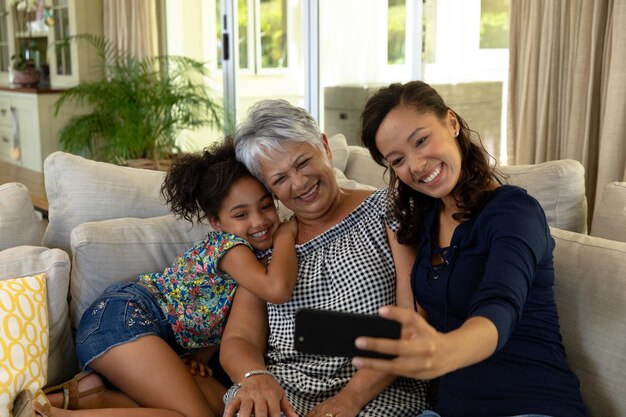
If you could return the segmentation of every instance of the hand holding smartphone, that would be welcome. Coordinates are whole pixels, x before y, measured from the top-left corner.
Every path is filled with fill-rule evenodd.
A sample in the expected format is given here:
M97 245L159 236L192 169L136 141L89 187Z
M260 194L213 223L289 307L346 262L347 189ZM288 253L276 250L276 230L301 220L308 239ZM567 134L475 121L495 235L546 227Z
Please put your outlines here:
M399 339L401 334L401 324L397 321L386 319L376 315L372 315L313 309L300 309L296 314L294 346L296 350L306 353L345 357L352 357L357 356L390 359L394 356L361 350L355 347L354 342L357 337L364 336L393 339Z

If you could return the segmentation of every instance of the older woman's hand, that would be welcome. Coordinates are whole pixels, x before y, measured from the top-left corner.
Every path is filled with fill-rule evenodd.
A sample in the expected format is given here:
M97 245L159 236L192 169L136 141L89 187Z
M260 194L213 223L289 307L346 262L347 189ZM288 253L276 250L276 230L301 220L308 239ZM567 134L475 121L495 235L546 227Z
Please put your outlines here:
M253 415L256 417L279 417L281 411L288 417L298 417L297 413L288 400L283 389L273 377L264 375L257 375L245 380L234 398L225 410L224 417L249 417Z
M340 393L319 404L311 410L305 417L353 417L357 416L363 406L353 398L351 398L347 395L343 395L341 391Z

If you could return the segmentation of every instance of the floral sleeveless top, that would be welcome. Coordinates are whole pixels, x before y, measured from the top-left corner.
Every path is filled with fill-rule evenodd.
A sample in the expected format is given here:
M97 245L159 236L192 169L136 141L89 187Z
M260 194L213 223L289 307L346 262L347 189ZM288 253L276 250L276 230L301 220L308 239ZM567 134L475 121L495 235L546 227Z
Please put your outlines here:
M184 349L191 350L219 344L230 309L237 285L236 281L227 274L218 270L218 264L223 255L230 249L238 245L243 244L254 250L247 241L235 235L219 232L209 232L207 238L177 257L173 264L161 273L142 274L137 281L151 291L170 323L178 343Z

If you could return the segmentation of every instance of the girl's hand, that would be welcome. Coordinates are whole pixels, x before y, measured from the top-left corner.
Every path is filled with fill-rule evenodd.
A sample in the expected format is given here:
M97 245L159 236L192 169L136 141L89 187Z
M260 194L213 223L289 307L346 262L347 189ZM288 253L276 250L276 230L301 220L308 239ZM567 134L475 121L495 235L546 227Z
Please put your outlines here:
M183 362L194 376L200 376L204 377L213 375L213 371L208 365L209 361L218 349L220 346L216 345L196 350L192 353L181 358Z
M284 391L273 377L266 375L256 375L243 381L239 390L231 402L225 410L224 417L249 417L253 415L260 416L279 416L281 411L288 417L299 417L291 404L290 404Z
M187 356L181 358L186 367L190 370L190 373L194 376L200 376L202 377L213 376L213 372L211 368L207 365L195 359L191 356Z
M379 314L383 317L401 322L402 327L401 338L396 340L366 337L356 338L355 345L360 349L373 351L398 356L391 360L355 357L352 362L356 368L368 368L396 375L422 379L433 379L455 369L450 360L452 356L445 339L445 335L437 331L421 316L413 310L392 306L385 306L380 309Z
M274 240L275 242L277 235L285 233L293 237L294 241L296 240L298 231L298 225L295 217L291 217L291 218L287 220L282 222L274 235Z

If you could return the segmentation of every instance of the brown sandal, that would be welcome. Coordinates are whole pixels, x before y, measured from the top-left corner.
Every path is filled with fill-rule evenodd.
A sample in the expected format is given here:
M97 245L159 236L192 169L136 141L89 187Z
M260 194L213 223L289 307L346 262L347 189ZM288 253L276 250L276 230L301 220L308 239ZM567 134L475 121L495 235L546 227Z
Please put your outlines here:
M44 394L51 394L60 391L63 393L63 409L74 410L78 409L78 403L79 399L102 391L106 388L102 385L82 392L80 392L78 387L79 381L93 373L93 371L83 371L74 376L72 379L61 384L44 389Z
M50 417L51 414L50 409L50 405L42 394L42 398L47 401L43 404L38 401L29 390L26 390L21 392L16 398L13 404L13 408L12 413L13 417L34 417L38 416L45 417Z
M51 415L50 404L48 403L42 404L36 400L32 401L33 416L50 417Z
M32 402L33 404L33 395L28 389L19 393L15 399L13 404L12 415L15 417L35 417Z

